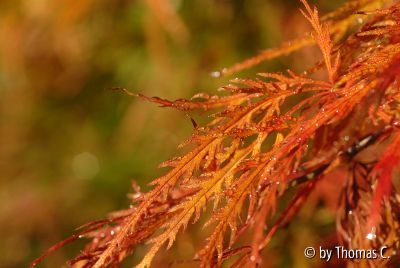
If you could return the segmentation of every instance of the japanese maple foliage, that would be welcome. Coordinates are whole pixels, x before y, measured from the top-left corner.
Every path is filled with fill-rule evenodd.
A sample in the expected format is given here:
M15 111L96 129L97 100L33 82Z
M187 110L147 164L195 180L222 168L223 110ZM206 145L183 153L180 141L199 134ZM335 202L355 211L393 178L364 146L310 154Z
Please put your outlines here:
M160 166L170 168L167 173L151 182L152 190L142 193L136 185L131 208L111 214L107 220L89 223L81 228L79 233L51 248L46 254L79 237L90 239L86 247L70 264L82 267L100 267L117 266L141 244L150 244L149 249L137 267L149 267L154 257L173 245L177 236L202 217L207 217L206 208L214 207L212 215L204 225L214 227L207 240L201 246L196 257L201 267L218 267L227 259L236 256L233 266L260 266L263 261L261 255L278 229L292 220L310 195L326 180L334 180L339 169L343 179L336 193L338 206L337 221L337 233L342 244L350 248L377 248L383 245L388 246L387 255L396 254L399 249L400 230L399 226L400 208L400 197L396 192L394 176L400 160L400 93L399 89L400 59L400 5L391 1L361 0L351 1L332 13L320 17L316 8L311 7L305 0L301 0L304 7L301 11L312 27L312 31L275 49L266 50L259 55L215 74L228 75L253 66L263 61L298 50L305 46L318 45L322 59L302 74L289 70L285 73L260 73L253 78L232 80L233 84L222 88L227 94L223 96L196 95L190 100L181 99L172 101L125 92L164 106L186 111L191 110L215 110L210 122L203 126L195 126L193 135L181 145L192 148L185 154L165 162ZM373 267L397 263L395 256L389 259L360 260ZM292 194L292 200L280 213L277 205L284 194ZM247 246L237 245L237 241L244 233L253 237ZM275 223L263 228L272 219L276 219ZM322 71L326 72L324 76L314 74Z

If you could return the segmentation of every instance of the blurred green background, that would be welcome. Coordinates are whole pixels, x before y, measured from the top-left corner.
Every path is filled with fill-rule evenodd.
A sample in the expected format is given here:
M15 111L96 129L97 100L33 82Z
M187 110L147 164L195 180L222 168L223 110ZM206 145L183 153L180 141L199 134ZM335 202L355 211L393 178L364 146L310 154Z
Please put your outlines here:
M162 172L156 168L159 163L176 154L176 146L193 130L190 121L183 113L157 107L109 89L113 87L123 87L132 91L171 99L188 98L198 92L215 93L218 87L227 83L229 78L210 78L210 72L232 65L266 48L276 46L283 40L301 35L309 27L298 11L299 1L261 0L96 0L34 0L6 0L0 2L0 248L0 267L24 267L48 247L72 234L75 228L89 221L103 218L108 212L128 206L127 193L131 191L131 179L143 186ZM83 241L66 247L49 257L41 267L59 267L82 247ZM291 57L260 65L257 69L273 71L299 67ZM342 1L318 1L321 12L330 11ZM252 74L254 69L237 75L244 76Z

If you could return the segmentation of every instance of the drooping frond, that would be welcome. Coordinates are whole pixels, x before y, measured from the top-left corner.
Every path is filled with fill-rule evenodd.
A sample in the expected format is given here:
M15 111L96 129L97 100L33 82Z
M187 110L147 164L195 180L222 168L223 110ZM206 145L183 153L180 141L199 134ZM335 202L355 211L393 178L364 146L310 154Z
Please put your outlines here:
M334 36L333 40L340 40L351 26L357 19L353 16L359 12L365 14L366 11L381 7L383 3L391 1L371 0L354 0L348 2L340 8L321 17L321 22L329 26L330 34ZM280 47L268 49L255 56L244 61L236 64L229 68L225 68L221 71L213 72L213 76L230 75L252 67L262 62L282 56L286 56L307 46L315 44L315 39L311 38L311 33L306 33L304 36L290 41L284 42Z
M208 215L205 211L213 209L205 225L214 227L199 252L201 267L217 267L234 254L241 255L235 265L257 266L262 262L261 253L281 226L289 223L316 189L340 169L346 184L334 191L341 196L337 224L338 234L343 243L355 248L366 248L370 246L388 245L390 254L398 250L398 216L400 200L392 185L393 174L400 160L400 140L398 132L400 116L399 74L400 70L400 3L375 11L365 10L383 1L352 1L339 10L319 18L318 12L305 1L301 0L305 8L304 15L314 30L312 35L259 56L225 71L226 74L247 68L263 60L288 53L315 42L322 53L322 61L301 75L289 70L285 73L261 73L253 79L234 79L231 85L223 87L224 96L195 95L191 100L181 99L174 101L124 92L163 106L185 111L200 110L213 111L210 122L202 126L195 125L194 134L181 145L192 148L185 154L162 163L162 167L171 167L167 173L151 182L153 189L146 193L138 192L132 197L132 208L111 215L108 221L88 226L80 234L93 240L73 262L86 267L105 267L118 264L141 244L149 244L149 249L137 267L149 267L156 255L164 246L171 247L179 234L189 225ZM346 35L356 14L363 17L364 24ZM329 78L324 80L315 79L312 72L324 66ZM290 195L292 200L281 212L278 205L283 195ZM252 233L249 245L237 245L237 241L246 233ZM368 151L372 148L381 152L371 160ZM272 221L276 213L281 216ZM269 222L269 228L263 228Z

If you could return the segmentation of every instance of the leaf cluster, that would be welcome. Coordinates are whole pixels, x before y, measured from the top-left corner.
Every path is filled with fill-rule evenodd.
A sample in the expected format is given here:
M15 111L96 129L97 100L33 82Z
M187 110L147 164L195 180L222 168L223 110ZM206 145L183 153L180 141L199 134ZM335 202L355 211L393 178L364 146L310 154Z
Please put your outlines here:
M153 259L163 246L171 247L179 233L189 225L208 215L205 211L212 208L212 214L204 225L214 227L196 257L202 267L217 267L234 255L239 256L232 267L249 266L256 267L262 263L261 253L279 228L288 224L312 193L318 193L318 187L328 180L336 180L332 175L339 172L344 184L336 189L340 194L337 217L337 232L342 243L353 248L389 247L388 255L399 250L399 197L393 184L393 177L400 158L400 99L398 79L400 69L400 4L383 1L363 0L351 1L336 11L320 17L316 8L311 7L305 0L301 0L304 7L301 11L312 27L311 32L278 48L264 51L259 55L222 71L220 75L228 75L253 66L267 59L291 53L305 46L317 45L321 54L321 61L314 64L302 74L289 70L284 73L260 73L254 78L232 80L232 84L221 88L225 95L198 94L190 100L181 99L174 101L128 93L163 106L185 111L213 111L210 122L202 127L194 123L194 134L180 145L189 147L187 153L160 164L171 169L151 183L153 189L144 193L135 185L136 193L131 196L133 207L111 214L108 220L91 223L83 227L80 233L52 248L49 252L79 237L92 239L80 255L69 263L86 267L99 267L116 266L141 244L149 244L150 248L137 267L149 267ZM282 212L278 212L278 204L282 196L289 193L293 199ZM237 246L237 240L246 233L252 237L248 246ZM266 230L264 224L276 218Z

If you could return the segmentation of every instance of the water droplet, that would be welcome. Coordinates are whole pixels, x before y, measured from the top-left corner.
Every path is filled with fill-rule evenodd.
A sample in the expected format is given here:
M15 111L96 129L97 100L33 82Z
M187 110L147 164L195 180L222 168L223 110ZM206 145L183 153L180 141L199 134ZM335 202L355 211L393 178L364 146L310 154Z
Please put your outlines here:
M346 135L344 138L344 142L345 140L346 142L350 140L350 137Z
M376 229L374 226L371 231L371 232L366 235L366 239L371 240L375 239L376 237L376 232L375 234L376 230Z
M79 235L78 238L83 238L83 235Z
M210 73L211 77L212 77L216 78L221 77L221 72L219 71L214 71Z
M256 258L253 254L250 258L250 261L255 262Z
M359 17L357 19L357 23L360 24L364 23L363 22L363 18Z
M112 230L110 231L110 235L114 236L113 235L116 233L114 232L116 231Z
M351 210L347 213L350 215L354 214L353 213L353 211Z
M135 199L140 197L141 195L141 193L136 193L134 194L133 195L134 200Z
M376 238L376 235L372 233L368 233L366 237L368 240L372 240Z

